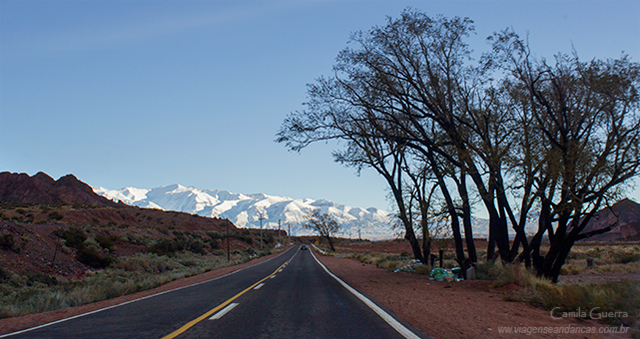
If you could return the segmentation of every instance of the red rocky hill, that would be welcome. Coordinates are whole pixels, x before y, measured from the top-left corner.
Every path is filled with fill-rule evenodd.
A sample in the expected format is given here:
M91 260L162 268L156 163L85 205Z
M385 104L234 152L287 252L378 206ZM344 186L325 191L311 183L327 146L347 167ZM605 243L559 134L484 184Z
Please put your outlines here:
M613 242L640 241L640 204L628 199L624 199L610 207L600 210L589 223L583 232L587 232L605 228L611 225L614 225L611 231L586 239L588 241L604 241Z
M88 185L78 180L75 176L70 174L62 177L56 181L47 174L40 172L33 176L24 173L18 174L19 173L2 172L0 175L0 201L5 202L9 202L39 204L66 204L71 205L75 204L101 206L114 206L117 204L94 193L93 189Z
M242 251L259 247L258 232L238 229L226 219L204 217L187 213L140 208L114 202L96 194L90 186L70 174L55 180L43 172L33 175L4 172L0 175L0 282L3 272L11 271L20 274L43 274L52 276L61 275L71 278L83 276L85 270L104 266L121 258L140 253L164 253L165 247L170 250L206 254L224 255L227 240L231 250ZM275 242L272 232L265 232L265 241ZM105 262L93 262L84 257L99 259ZM81 238L81 242L73 241L72 237Z

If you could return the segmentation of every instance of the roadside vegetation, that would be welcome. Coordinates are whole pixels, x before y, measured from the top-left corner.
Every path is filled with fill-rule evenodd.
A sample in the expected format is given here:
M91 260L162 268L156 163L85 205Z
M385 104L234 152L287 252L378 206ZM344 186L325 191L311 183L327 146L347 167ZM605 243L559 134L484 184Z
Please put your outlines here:
M476 266L476 279L490 281L489 288L507 290L503 300L526 303L553 312L554 316L561 317L564 312L575 312L579 310L586 313L583 319L596 319L609 326L623 326L633 328L635 338L640 338L640 281L638 277L628 279L630 274L640 274L640 243L620 244L594 243L583 243L573 247L563 268L559 283L553 283L550 279L537 276L535 271L522 264L510 263L504 264L500 261L489 262L482 260ZM338 252L328 252L328 254L338 257L355 259L366 264L372 264L389 271L400 271L429 276L432 267L415 262L411 253L383 253L369 250L354 251L357 247L347 241L338 242ZM443 268L452 268L457 266L453 246L447 247L447 242L443 241ZM595 281L589 277L604 277L614 275L622 279ZM593 267L587 267L587 259L593 260ZM408 265L412 265L412 270L401 270ZM579 278L583 281L562 278ZM436 259L435 266L441 266ZM548 250L548 246L543 246L544 250Z
M178 254L172 257L150 253L145 253L119 259L107 268L96 272L81 280L73 280L39 274L29 274L21 275L3 270L0 274L0 317L3 318L43 312L64 308L77 306L121 296L154 288L174 280L202 273L216 268L239 263L245 261L248 255L238 254L234 255L234 261L228 262L220 256L214 255L203 256L191 253Z
M136 254L114 260L105 268L94 272L83 279L76 280L39 274L28 274L20 275L0 268L0 318L4 318L49 311L82 305L151 289L179 279L196 275L219 268L243 263L257 257L270 254L272 250L256 251L249 249L244 251L234 250L228 262L225 251L219 250L214 253L203 255L187 251L175 252L170 255L165 254L161 255L152 252Z
M504 299L508 301L525 302L548 310L556 317L562 317L562 313L585 312L581 319L596 319L611 326L618 326L623 325L634 329L637 338L640 334L640 325L638 317L640 317L640 280L620 280L604 282L586 282L554 284L548 279L536 276L534 272L523 265L495 263L482 268L487 277L491 277L495 279L493 287L499 287L512 284L521 287L506 295Z
M259 230L238 229L227 220L201 217L184 213L140 209L131 207L118 208L95 206L42 204L0 203L0 250L3 254L0 264L0 318L5 318L77 306L151 289L175 280L196 275L222 267L234 265L277 251L278 237L267 231L263 232L261 250Z

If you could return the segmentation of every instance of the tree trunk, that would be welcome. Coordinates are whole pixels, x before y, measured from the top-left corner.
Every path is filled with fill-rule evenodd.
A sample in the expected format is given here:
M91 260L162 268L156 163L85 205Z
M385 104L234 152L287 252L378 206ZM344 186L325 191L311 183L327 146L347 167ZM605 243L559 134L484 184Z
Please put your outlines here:
M326 238L328 241L329 245L331 249L331 251L335 252L334 244L333 243L330 236L327 235Z
M432 169L437 179L441 192L443 195L451 220L451 225L456 251L456 260L460 266L464 266L465 258L464 249L461 235L460 230L460 226L457 212L451 196L443 177L442 174L436 166L435 159L429 159L432 163Z
M468 193L466 185L466 173L462 171L460 179L460 183L458 186L459 193L463 203L462 207L463 211L463 225L465 233L465 238L469 259L471 263L477 263L477 255L473 235L471 220L471 207L469 201ZM466 273L466 268L462 271Z

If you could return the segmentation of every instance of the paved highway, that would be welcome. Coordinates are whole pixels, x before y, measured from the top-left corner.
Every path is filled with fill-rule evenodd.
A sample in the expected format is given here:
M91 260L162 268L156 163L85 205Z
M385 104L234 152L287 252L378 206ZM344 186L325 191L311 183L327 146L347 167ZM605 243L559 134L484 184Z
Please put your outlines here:
M423 335L408 329L405 325L335 277L319 263L310 250L302 250L296 246L276 257L225 276L196 285L163 293L108 309L28 330L6 335L11 338L257 338L419 338Z

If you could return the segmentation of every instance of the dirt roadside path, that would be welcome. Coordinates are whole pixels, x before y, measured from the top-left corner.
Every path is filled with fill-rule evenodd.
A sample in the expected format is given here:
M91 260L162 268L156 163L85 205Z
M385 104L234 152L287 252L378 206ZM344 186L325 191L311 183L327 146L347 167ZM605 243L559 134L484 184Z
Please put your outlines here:
M631 338L630 334L625 335L595 334L585 332L610 330L599 322L592 320L579 322L574 319L566 319L554 320L547 311L519 302L508 302L503 300L504 295L513 289L489 289L490 281L437 282L429 280L427 276L408 273L393 273L369 264L363 264L353 259L345 259L322 255L315 252L318 259L331 271L353 287L367 294L428 335L437 338ZM568 331L573 333L504 334L499 333L501 327L516 328L527 328L532 332L534 327L544 331Z

